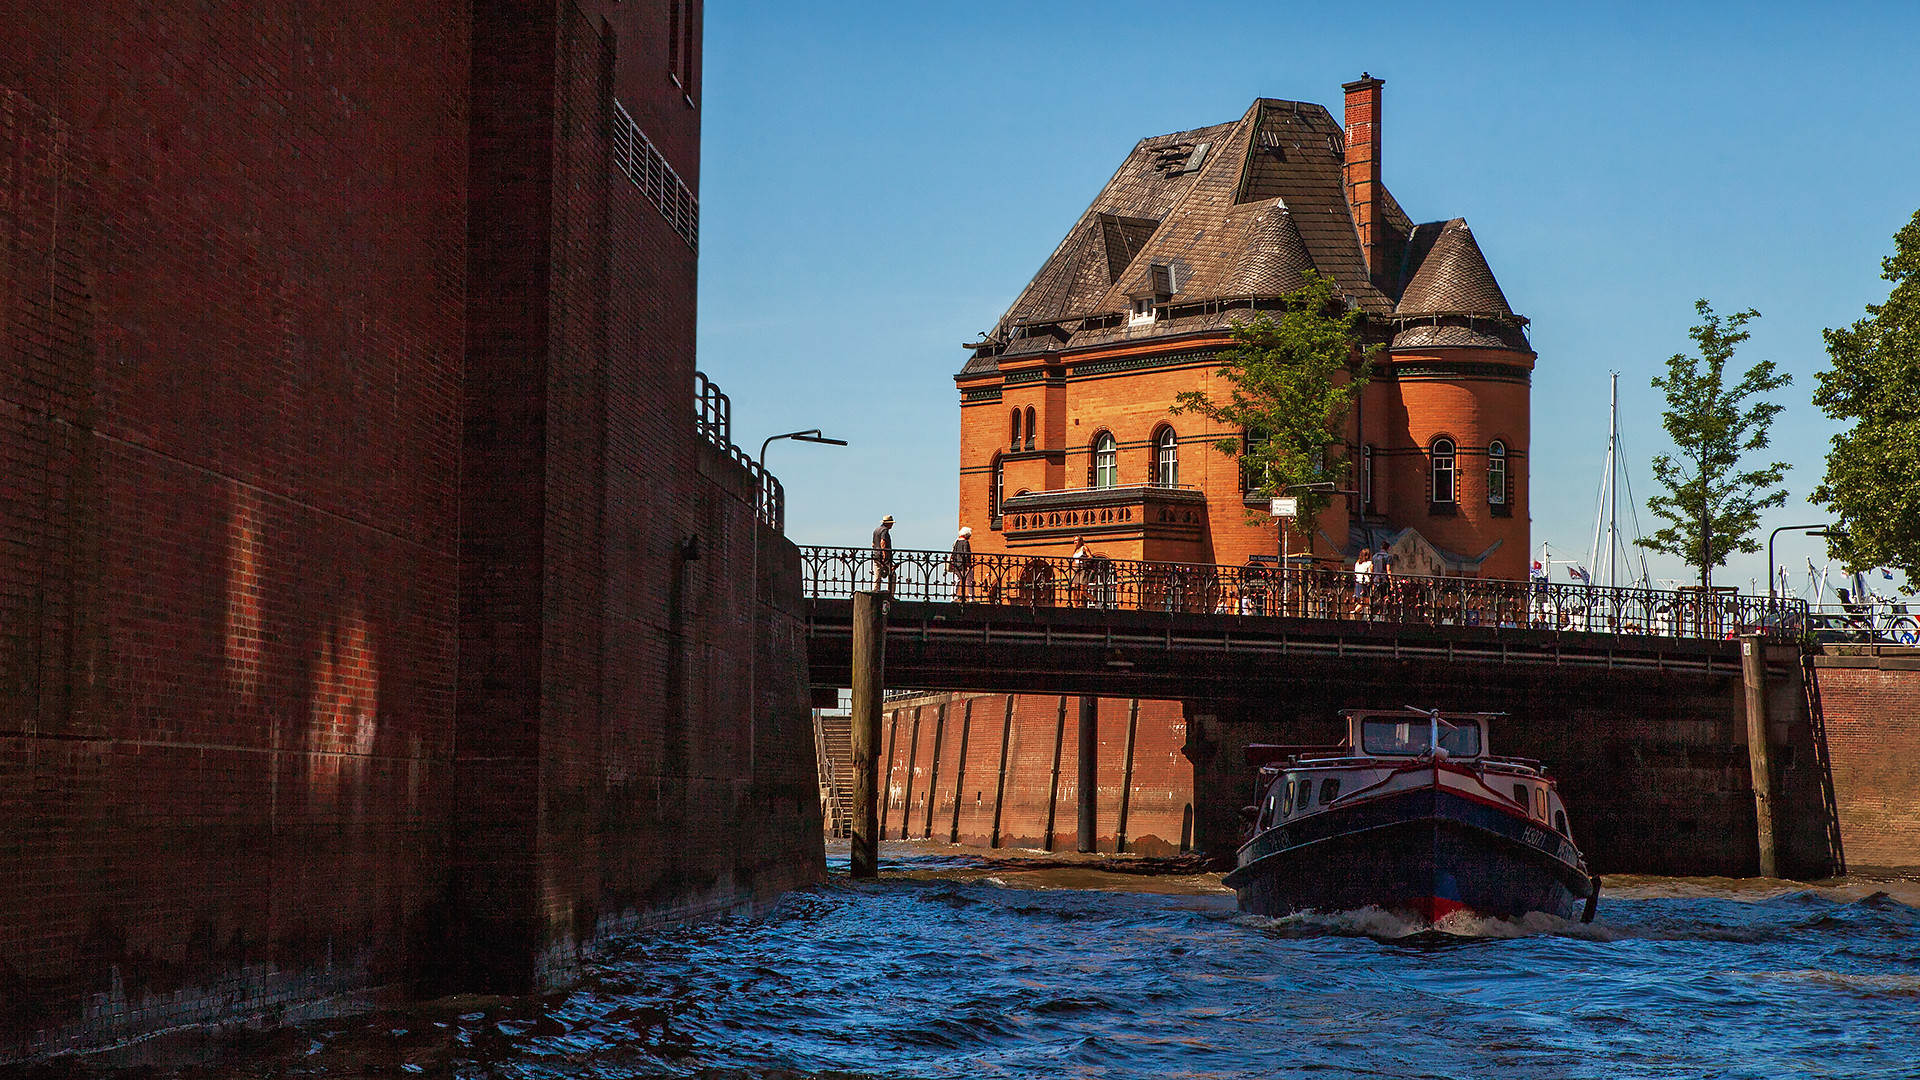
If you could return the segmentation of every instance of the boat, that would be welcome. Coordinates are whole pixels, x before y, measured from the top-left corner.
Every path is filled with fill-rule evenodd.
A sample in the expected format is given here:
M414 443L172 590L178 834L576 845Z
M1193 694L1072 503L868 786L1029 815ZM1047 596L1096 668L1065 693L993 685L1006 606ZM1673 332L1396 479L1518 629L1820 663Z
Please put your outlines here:
M1407 710L1346 710L1347 742L1331 747L1248 746L1247 762L1258 769L1258 804L1245 808L1252 832L1223 883L1236 890L1241 911L1273 918L1304 911L1332 912L1375 907L1432 924L1459 910L1483 917L1515 918L1534 912L1591 922L1601 887L1575 844L1556 784L1540 761L1489 754L1488 727L1499 714Z

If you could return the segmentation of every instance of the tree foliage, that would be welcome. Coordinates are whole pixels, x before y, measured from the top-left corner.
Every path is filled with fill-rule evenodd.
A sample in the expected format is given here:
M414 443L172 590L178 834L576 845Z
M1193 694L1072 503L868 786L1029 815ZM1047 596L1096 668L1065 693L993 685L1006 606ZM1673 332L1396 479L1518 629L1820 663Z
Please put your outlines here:
M1221 454L1238 459L1249 477L1259 478L1258 491L1269 498L1306 485L1322 485L1325 490L1292 492L1300 499L1296 530L1310 537L1319 514L1327 508L1346 475L1346 420L1371 371L1372 357L1379 347L1359 348L1362 313L1348 307L1330 280L1308 270L1306 285L1287 296L1278 318L1265 311L1235 329L1233 346L1222 352L1219 375L1229 388L1225 399L1217 400L1203 390L1178 393L1173 413L1196 413L1230 430L1247 433L1220 438L1212 444Z
M1920 577L1920 211L1911 220L1895 234L1895 255L1882 260L1882 278L1894 284L1885 303L1866 307L1867 316L1844 329L1828 329L1823 333L1832 368L1821 373L1814 401L1828 416L1853 425L1833 439L1823 480L1811 498L1833 512L1839 529L1829 530L1828 549L1850 572L1883 565L1903 570L1909 592Z
M1779 486L1790 466L1780 462L1739 472L1745 455L1768 448L1770 424L1783 407L1760 397L1791 382L1791 375L1777 372L1772 361L1759 361L1729 387L1725 368L1739 345L1751 336L1743 327L1760 313L1750 309L1720 318L1703 298L1694 305L1702 321L1689 330L1700 355L1675 354L1668 360L1666 376L1653 378L1651 386L1665 392L1667 407L1661 421L1678 454L1658 454L1653 460L1653 473L1666 492L1649 498L1649 509L1670 524L1637 543L1651 549L1678 556L1699 570L1701 586L1710 587L1713 568L1724 565L1732 552L1758 552L1759 510L1784 504L1787 492Z

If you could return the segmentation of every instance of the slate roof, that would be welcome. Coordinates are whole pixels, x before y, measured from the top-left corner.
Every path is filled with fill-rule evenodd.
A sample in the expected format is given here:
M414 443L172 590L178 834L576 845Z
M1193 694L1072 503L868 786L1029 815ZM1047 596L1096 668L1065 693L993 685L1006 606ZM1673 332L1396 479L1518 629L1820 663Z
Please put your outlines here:
M1025 355L1110 341L1169 336L1228 326L1246 315L1248 305L1298 289L1308 268L1329 277L1345 297L1389 333L1399 328L1411 343L1526 349L1521 319L1514 315L1463 220L1415 225L1383 187L1384 232L1381 273L1369 275L1345 191L1343 127L1318 104L1262 98L1237 121L1140 140L996 326L961 376L992 372L1000 355ZM1173 309L1149 327L1112 317L1129 310L1134 299L1158 294ZM1057 335L1037 341L1020 336L1021 327L1058 326ZM1454 325L1462 315L1478 316L1479 330ZM1401 327L1402 316L1420 317L1427 329Z
M1457 314L1509 316L1513 313L1464 219L1456 218L1445 223L1421 260L1406 287L1396 308L1397 313L1406 315Z

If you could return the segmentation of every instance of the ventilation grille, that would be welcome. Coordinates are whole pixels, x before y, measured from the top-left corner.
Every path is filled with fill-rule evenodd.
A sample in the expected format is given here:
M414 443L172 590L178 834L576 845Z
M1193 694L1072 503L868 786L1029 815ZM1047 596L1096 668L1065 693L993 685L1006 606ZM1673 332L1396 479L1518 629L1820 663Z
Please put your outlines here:
M698 247L698 200L638 126L620 103L615 101L611 143L615 163L665 218L686 243L697 253Z

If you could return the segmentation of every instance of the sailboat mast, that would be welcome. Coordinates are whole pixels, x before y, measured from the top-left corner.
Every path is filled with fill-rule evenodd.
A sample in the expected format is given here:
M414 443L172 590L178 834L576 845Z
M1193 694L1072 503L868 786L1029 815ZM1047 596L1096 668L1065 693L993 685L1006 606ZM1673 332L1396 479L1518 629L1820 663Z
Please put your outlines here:
M1607 577L1609 587L1617 587L1617 554L1619 546L1617 514L1618 490L1616 478L1619 467L1617 453L1618 445L1618 372L1610 372L1610 433L1608 455L1608 474L1609 503Z

